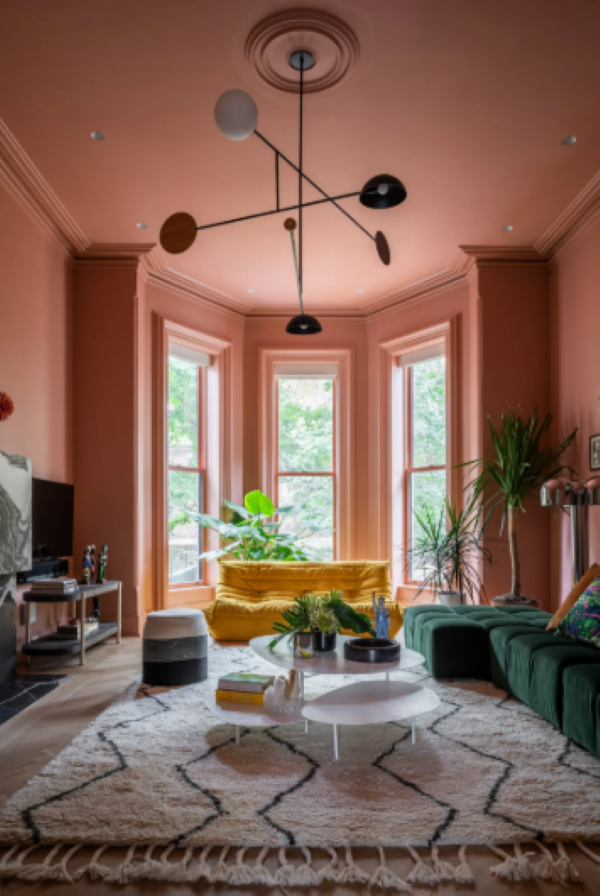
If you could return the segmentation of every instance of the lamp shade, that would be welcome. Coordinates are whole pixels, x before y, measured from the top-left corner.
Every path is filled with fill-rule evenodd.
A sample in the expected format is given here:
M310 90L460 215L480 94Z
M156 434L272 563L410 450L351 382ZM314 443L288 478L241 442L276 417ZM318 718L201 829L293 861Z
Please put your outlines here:
M286 333L293 335L313 335L322 332L322 327L319 321L313 316L305 314L300 314L291 319L286 326Z
M360 196L360 201L363 206L373 209L386 209L395 207L402 203L407 197L407 192L405 187L398 179L391 175L383 174L372 178L363 186Z
M254 100L246 92L236 89L232 89L222 94L217 101L215 108L215 121L220 131L229 139L235 141L243 141L252 135L256 129L258 122L258 111Z

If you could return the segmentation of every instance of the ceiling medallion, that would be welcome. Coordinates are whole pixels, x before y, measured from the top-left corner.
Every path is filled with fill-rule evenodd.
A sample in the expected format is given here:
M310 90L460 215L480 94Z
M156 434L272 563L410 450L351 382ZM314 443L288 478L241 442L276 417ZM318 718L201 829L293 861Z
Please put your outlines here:
M324 12L308 9L298 9L283 12L270 16L259 23L248 36L245 49L247 61L259 76L269 85L285 92L299 93L299 84L297 73L290 63L290 57L302 50L309 51L314 58L316 64L310 68L306 68L303 88L305 95L330 89L347 78L357 62L359 55L359 45L356 35L346 24L336 17Z
M304 311L303 294L303 210L329 202L366 236L374 245L383 265L390 265L391 253L386 237L379 230L374 235L339 204L341 200L358 197L362 206L374 210L392 209L404 202L408 194L404 186L394 175L382 174L371 178L360 190L332 196L307 175L303 168L303 111L305 77L320 66L313 51L302 47L293 49L288 58L288 67L298 80L299 90L299 137L297 165L258 130L258 108L250 95L240 89L230 89L220 96L215 107L215 121L222 134L232 141L243 141L254 135L274 154L275 208L236 218L200 225L186 212L175 213L164 222L160 234L161 246L170 254L179 254L188 250L195 242L199 231L297 210L298 222L293 218L285 218L284 227L290 237L301 314L296 316L287 325L286 332L293 335L315 335L323 330L318 320ZM298 202L284 207L280 201L280 167L282 163L291 167L298 177ZM321 198L307 202L302 198L305 181L319 193ZM294 235L298 229L298 243Z

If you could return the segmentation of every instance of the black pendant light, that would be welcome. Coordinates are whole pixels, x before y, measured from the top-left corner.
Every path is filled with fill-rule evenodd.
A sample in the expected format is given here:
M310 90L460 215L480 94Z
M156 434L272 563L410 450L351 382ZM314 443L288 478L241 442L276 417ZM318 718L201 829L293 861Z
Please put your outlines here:
M318 319L311 315L301 314L292 318L288 323L286 327L286 333L293 335L313 335L322 332L322 327Z
M387 209L395 207L401 204L407 197L407 192L403 184L395 176L384 174L371 178L364 186L360 194L360 201L363 206L373 209Z

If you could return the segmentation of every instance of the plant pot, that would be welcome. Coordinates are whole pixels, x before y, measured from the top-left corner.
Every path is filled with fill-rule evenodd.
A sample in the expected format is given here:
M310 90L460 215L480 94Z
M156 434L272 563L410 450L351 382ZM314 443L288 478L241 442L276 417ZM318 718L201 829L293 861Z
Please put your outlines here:
M334 632L330 634L318 631L313 633L314 639L314 648L316 652L330 652L335 650L336 646L336 633Z
M345 658L354 662L375 663L385 663L396 662L400 658L401 646L398 642L388 639L370 638L358 638L346 641L344 644L344 650Z
M440 591L438 594L438 600L440 604L448 607L460 605L464 603L464 595L459 591L450 591L444 592Z

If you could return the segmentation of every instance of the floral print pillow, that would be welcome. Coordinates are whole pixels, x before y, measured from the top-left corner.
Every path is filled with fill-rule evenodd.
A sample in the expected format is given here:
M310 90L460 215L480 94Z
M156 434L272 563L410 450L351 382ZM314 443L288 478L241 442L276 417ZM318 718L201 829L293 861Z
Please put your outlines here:
M591 583L556 629L557 633L588 642L600 649L600 576L598 576Z

